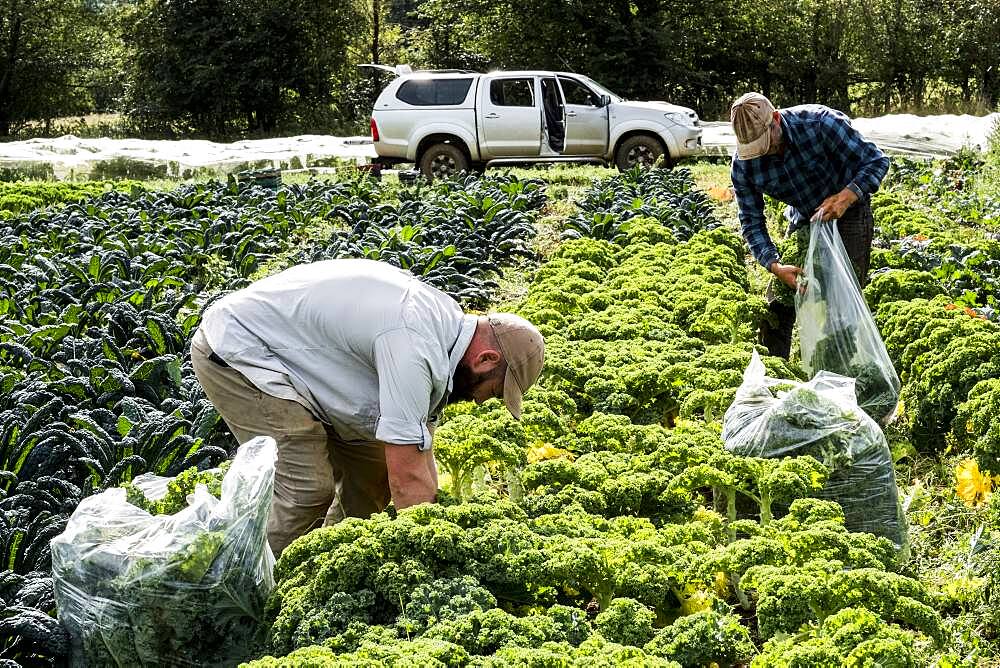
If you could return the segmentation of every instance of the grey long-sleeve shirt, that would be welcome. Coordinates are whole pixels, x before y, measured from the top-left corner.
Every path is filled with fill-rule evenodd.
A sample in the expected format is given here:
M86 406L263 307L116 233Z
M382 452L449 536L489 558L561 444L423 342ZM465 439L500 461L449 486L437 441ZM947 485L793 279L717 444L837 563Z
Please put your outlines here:
M466 315L452 298L397 267L369 260L341 259L297 266L256 282L219 300L206 311L201 327L213 351L265 393L304 404L316 417L331 425L344 440L378 440L395 444L417 444L422 450L430 447L431 437L425 424L443 407L450 392L455 369L470 344L476 325L476 316Z

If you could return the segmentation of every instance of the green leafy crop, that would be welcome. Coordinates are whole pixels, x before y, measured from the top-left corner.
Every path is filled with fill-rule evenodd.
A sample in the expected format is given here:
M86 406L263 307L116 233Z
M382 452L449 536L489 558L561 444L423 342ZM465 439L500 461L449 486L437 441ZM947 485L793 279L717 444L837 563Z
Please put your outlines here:
M167 482L165 495L155 500L151 500L140 488L133 483L127 483L123 486L126 491L126 501L154 515L172 515L187 506L187 497L194 492L197 485L202 484L206 486L208 492L217 498L221 496L222 481L231 464L231 460L226 460L217 470L207 471L201 471L193 467L179 474Z
M820 624L807 626L793 635L768 641L759 657L755 657L751 665L755 668L804 668L821 665L883 666L897 668L914 668L926 664L928 658L919 651L915 642L915 634L895 624L886 623L876 614L864 608L846 608L828 617Z

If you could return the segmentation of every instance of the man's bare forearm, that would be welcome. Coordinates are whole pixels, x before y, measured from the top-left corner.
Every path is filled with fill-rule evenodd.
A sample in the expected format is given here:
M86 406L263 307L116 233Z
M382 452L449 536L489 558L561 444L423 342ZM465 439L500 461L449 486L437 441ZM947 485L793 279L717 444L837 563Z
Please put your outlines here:
M390 489L395 507L401 509L422 503L436 501L437 485L427 478L419 480L415 479L394 485L390 482Z
M396 445L386 444L385 449L387 470L390 491L395 507L400 509L426 502L432 502L436 499L437 489L436 470L431 450L420 451L416 445Z

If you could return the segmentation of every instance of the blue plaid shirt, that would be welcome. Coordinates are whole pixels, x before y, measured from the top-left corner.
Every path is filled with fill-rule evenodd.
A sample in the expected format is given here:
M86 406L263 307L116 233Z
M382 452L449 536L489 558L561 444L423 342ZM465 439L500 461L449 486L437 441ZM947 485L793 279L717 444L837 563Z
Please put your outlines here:
M862 201L877 190L889 167L889 160L875 144L866 140L852 126L847 116L838 111L822 105L802 105L780 110L784 150L782 154L766 155L743 161L734 154L731 175L739 210L739 218L743 235L757 261L766 268L781 258L769 235L765 223L763 194L767 194L789 205L785 215L792 230L806 223L824 199L849 187Z

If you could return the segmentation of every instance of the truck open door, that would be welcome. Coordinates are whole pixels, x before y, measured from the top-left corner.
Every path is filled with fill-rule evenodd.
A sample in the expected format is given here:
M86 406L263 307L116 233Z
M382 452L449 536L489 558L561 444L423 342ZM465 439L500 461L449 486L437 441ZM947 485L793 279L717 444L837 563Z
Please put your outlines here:
M609 112L610 106L600 93L592 89L583 82L573 77L560 74L557 79L565 101L566 121L566 139L563 153L568 156L598 156L607 154L609 138Z
M561 155L565 149L566 141L566 111L563 92L556 76L545 76L540 79L540 84L542 104L542 123L544 132L541 155Z

